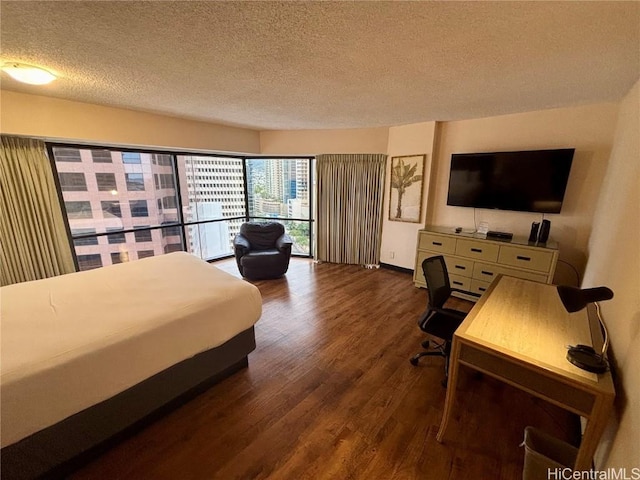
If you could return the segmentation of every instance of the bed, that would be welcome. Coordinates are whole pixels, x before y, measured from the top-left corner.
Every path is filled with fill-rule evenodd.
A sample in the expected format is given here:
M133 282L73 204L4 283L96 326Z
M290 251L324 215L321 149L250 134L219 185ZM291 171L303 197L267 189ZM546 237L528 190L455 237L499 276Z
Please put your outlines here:
M62 476L85 459L223 378L246 366L248 354L255 348L254 326L261 314L261 295L256 287L183 251L98 269L4 287L0 290L1 312L1 464L3 478L35 478L44 474L51 477Z

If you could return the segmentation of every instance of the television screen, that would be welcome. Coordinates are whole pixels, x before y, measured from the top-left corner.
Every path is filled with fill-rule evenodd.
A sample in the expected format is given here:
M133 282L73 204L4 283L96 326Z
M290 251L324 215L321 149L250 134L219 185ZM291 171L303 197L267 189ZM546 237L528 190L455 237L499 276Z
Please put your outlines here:
M547 213L560 213L574 153L574 149L545 150L462 154L452 154L447 204L454 206Z

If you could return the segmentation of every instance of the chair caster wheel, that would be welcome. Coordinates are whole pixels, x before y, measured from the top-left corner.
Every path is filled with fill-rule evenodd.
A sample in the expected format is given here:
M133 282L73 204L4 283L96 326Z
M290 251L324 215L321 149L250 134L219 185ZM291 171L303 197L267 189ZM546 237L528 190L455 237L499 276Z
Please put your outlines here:
M411 357L410 362L413 366L417 366L418 364L418 358L412 358Z
M426 350L428 350L430 345L430 341L428 340L426 340L421 343L422 347Z

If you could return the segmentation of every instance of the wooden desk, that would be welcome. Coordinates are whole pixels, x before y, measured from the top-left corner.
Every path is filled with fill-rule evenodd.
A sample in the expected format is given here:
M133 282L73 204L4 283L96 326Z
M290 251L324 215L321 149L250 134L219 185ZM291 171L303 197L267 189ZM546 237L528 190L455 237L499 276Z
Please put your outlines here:
M566 360L567 345L583 344L594 345L597 350L602 341L599 329L591 325L587 309L573 313L566 313L554 286L506 276L497 279L470 312L454 335L450 360L449 381L443 416L437 440L443 441L455 401L459 366L465 365L489 375L586 418L587 423L574 468L581 471L591 468L593 455L610 414L615 393L610 373L594 374L578 368Z

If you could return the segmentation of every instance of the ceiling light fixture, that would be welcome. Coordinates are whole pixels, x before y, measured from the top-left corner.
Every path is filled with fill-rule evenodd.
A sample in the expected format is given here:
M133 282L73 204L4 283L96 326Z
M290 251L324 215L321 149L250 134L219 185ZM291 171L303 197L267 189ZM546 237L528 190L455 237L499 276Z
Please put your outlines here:
M36 66L14 62L9 62L2 65L2 70L4 71L16 80L21 82L36 85L42 85L50 83L57 78L55 75L48 71Z

